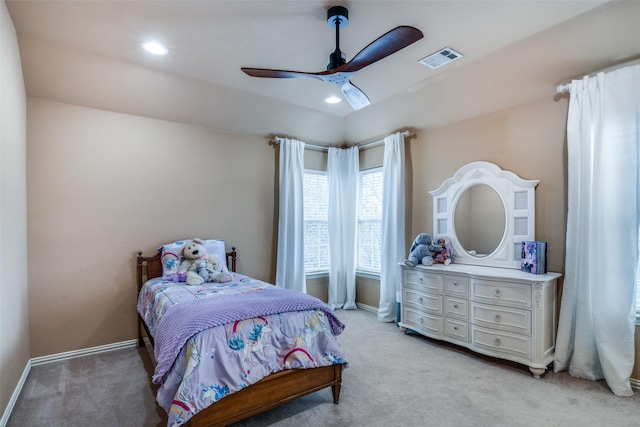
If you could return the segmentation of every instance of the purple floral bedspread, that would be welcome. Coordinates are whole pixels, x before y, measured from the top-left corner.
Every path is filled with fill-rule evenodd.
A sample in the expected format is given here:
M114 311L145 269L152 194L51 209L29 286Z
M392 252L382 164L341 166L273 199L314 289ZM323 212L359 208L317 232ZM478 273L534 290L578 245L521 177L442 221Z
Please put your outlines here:
M153 379L161 383L156 399L168 414L168 426L181 425L204 408L232 393L240 390L275 372L289 369L318 367L339 364L348 365L336 337L344 327L330 308L320 301L312 303L313 298L301 293L302 306L308 305L311 309L297 310L290 291L282 292L287 298L287 311L271 314L269 309L253 316L238 316L234 312L241 312L236 302L243 294L257 306L261 297L280 291L272 285L233 272L233 281L226 283L211 283L195 286L169 282L159 278L148 281L141 290L138 302L138 310L156 341L155 353L159 354L158 339L164 334L163 318L181 317L187 311L198 316L196 323L203 324L202 318L225 319L232 315L227 312L219 316L202 314L203 300L209 300L214 307L236 304L230 322L205 329L186 338L174 361L158 363ZM190 328L172 326L170 330ZM156 333L157 324L162 327Z

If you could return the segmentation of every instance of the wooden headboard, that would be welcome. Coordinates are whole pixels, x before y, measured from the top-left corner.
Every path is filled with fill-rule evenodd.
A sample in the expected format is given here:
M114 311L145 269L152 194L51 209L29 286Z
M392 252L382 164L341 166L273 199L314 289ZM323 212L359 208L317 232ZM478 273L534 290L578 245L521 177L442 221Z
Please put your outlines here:
M151 257L144 257L141 250L138 253L136 265L137 269L137 273L138 291L139 291L146 280L162 276L161 252L160 251L155 255ZM227 266L230 271L236 272L236 263L237 255L236 248L233 246L230 252L226 252Z

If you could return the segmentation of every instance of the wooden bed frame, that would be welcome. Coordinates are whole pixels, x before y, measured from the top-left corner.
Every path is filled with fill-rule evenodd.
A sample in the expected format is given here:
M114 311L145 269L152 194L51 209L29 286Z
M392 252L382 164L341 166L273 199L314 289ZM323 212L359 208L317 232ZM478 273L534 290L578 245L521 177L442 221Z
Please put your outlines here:
M183 425L190 427L202 427L225 426L284 404L306 395L328 387L332 387L333 402L338 405L341 385L342 365L335 364L330 366L316 368L287 370L275 373L248 387L223 398L197 414ZM137 271L138 293L146 280L162 276L161 252L152 257L143 257L142 252L138 252L137 261ZM146 347L154 364L155 360L153 354L153 339L143 319L138 315L138 347ZM227 253L227 265L231 271L236 271L236 251L234 246L231 251Z

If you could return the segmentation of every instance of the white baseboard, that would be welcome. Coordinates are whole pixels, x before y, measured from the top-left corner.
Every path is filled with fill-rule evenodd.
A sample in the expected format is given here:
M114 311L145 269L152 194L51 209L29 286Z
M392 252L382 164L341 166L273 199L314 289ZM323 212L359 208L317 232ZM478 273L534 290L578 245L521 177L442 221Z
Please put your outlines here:
M359 309L377 314L378 312L378 308L376 307L360 303L356 303L356 307Z
M31 360L28 360L26 365L21 376L17 385L3 413L2 418L0 418L0 427L6 427L10 416L20 394L25 383L31 368Z
M132 340L124 341L116 343L99 346L77 350L38 357L31 359L31 365L36 366L49 363L85 356L92 354L102 353L125 348L135 347L138 343L137 338Z
M631 387L634 389L640 391L640 380L632 378L630 379Z

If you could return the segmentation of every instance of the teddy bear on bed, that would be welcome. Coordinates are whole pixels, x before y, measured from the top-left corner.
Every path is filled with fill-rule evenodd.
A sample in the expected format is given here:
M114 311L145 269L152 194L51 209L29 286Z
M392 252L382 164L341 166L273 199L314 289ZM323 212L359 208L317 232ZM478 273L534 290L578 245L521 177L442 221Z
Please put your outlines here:
M452 262L455 254L453 247L449 238L445 235L440 235L437 240L432 243L432 255L435 263L439 263L443 264L448 265Z
M184 259L177 274L182 277L186 276L186 284L191 285L199 285L206 282L227 282L233 279L227 268L224 264L220 263L216 256L208 254L205 247L204 241L198 238L196 238L184 245L183 252Z
M415 239L411 247L408 258L404 262L405 266L412 268L420 264L427 265L432 265L434 262L431 251L431 247L432 239L430 235L426 233L420 233Z

